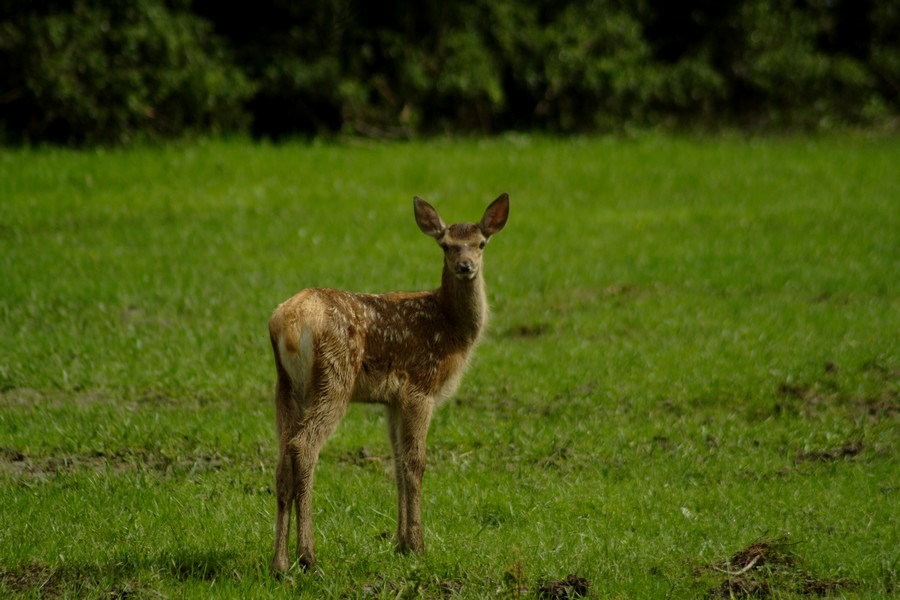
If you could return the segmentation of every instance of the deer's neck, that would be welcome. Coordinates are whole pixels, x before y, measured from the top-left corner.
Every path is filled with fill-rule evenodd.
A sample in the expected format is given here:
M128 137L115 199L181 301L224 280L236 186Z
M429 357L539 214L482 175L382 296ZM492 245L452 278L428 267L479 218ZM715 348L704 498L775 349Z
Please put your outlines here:
M436 291L445 313L460 335L469 343L474 343L477 339L487 320L488 314L488 307L483 276L480 271L472 280L459 280L449 269L445 267L443 271L441 288Z

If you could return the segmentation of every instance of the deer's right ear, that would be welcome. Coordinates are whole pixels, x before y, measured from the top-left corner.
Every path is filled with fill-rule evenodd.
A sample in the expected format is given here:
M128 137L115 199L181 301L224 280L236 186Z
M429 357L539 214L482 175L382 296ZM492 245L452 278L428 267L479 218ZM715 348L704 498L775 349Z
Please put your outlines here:
M440 238L446 228L446 226L436 210L431 205L417 195L414 199L414 208L416 221L422 232L436 239Z

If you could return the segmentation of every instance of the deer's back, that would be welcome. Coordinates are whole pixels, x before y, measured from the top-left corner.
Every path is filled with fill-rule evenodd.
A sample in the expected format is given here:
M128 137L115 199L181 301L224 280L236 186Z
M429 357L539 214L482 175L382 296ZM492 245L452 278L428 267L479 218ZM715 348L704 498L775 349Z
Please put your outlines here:
M309 384L326 378L332 384L351 390L352 401L389 403L411 396L433 396L440 401L454 392L463 371L473 342L458 333L441 306L435 292L363 294L320 288L311 288L302 291L279 306L270 320L270 332L277 351L276 358L295 384L307 389Z

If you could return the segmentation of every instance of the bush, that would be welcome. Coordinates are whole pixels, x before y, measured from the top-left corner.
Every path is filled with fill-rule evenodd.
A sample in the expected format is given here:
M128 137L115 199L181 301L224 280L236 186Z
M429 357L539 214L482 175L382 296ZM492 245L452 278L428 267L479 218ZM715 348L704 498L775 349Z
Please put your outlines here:
M889 115L897 116L900 111L900 44L897 34L900 29L900 5L895 2L879 2L871 9L870 20L873 25L866 51L869 66L879 83L880 96L872 99L866 107L866 115L875 118L883 118Z
M190 131L239 131L250 120L255 135L276 138L341 131L383 137L404 137L437 131L490 132L521 128L564 132L614 130L630 126L729 126L808 129L888 123L900 113L900 9L891 0L532 0L476 0L470 3L394 0L375 3L356 0L259 0L252 6L209 0L137 0L125 4L107 0L0 0L0 13L9 15L0 24L0 133L12 139L88 142L126 142L138 136L173 137Z
M777 0L756 0L745 3L740 14L741 31L736 40L737 49L733 67L736 94L745 94L744 105L747 116L778 125L813 127L833 119L854 122L862 121L863 109L878 94L875 79L862 62L846 53L838 51L827 52L823 47L822 36L835 27L836 14L823 6L807 6L805 10ZM755 103L751 111L746 105L750 102Z
M239 129L245 121L241 103L253 92L247 78L227 62L223 45L213 36L207 22L181 10L172 10L159 0L142 0L126 3L77 0L71 3L50 3L10 12L12 16L0 25L0 46L4 63L0 117L6 124L6 135L12 139L77 143L125 143L137 137L170 138L194 131L200 132Z

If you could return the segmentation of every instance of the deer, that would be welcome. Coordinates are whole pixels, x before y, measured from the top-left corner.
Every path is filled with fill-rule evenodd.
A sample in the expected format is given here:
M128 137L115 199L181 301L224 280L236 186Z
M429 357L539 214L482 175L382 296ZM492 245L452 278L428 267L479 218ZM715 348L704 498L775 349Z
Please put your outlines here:
M287 548L292 508L296 510L297 562L304 571L316 564L311 510L314 471L323 445L342 420L351 402L384 404L398 495L395 549L401 553L425 553L421 509L422 482L426 464L426 439L434 408L454 394L488 320L488 306L482 267L484 246L508 222L509 198L505 192L490 204L477 224L463 222L447 226L434 207L416 195L413 202L416 223L422 232L436 240L444 255L440 288L430 291L366 294L323 288L306 288L279 305L268 323L276 370L275 407L278 460L275 472L276 513L274 554L270 569L277 577L291 569Z

